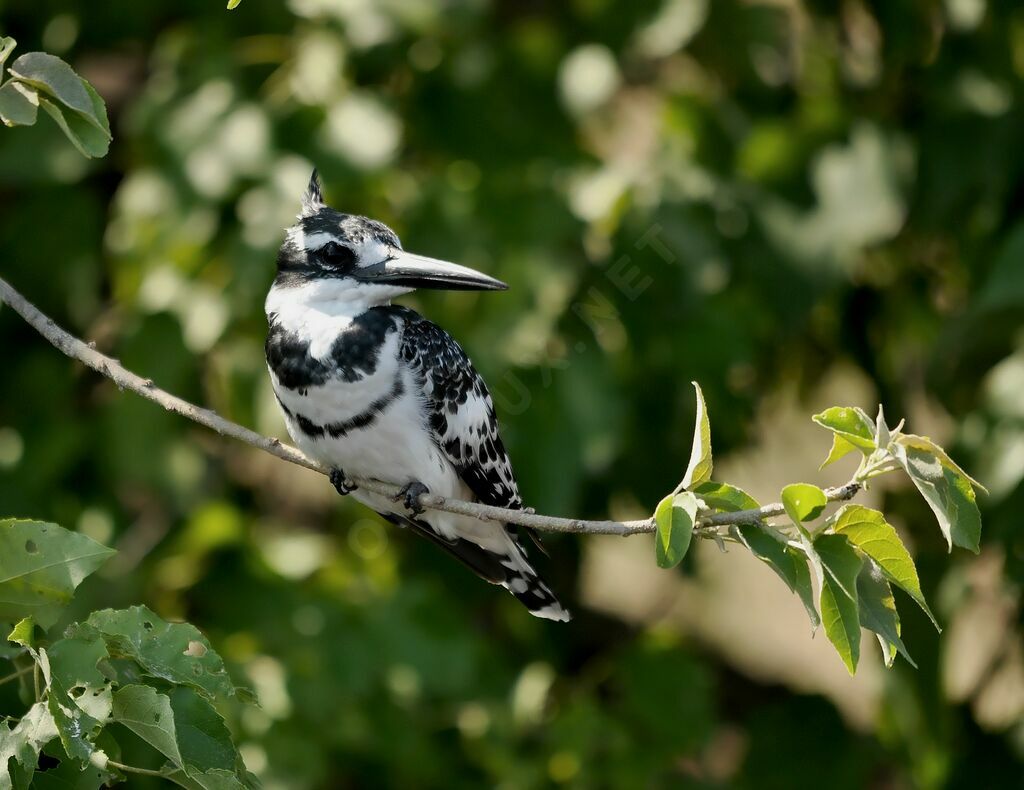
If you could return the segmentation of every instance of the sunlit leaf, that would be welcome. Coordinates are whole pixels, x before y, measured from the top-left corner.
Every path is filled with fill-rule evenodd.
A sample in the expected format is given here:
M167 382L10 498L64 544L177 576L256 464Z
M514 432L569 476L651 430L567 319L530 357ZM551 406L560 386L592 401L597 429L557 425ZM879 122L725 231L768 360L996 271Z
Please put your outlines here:
M859 449L866 455L876 448L873 423L864 411L856 407L832 407L812 417L813 421L831 431Z
M232 10L236 8L240 4L241 0L228 0L227 5L227 10Z
M737 532L744 544L755 556L774 570L793 592L797 593L807 612L812 624L812 629L816 629L821 622L815 604L807 557L778 540L763 527L754 523L737 526Z
M846 504L828 521L835 533L844 535L857 547L878 565L887 578L909 594L938 628L938 623L925 601L914 562L895 529L886 520L881 512L856 504Z
M845 536L826 534L818 537L814 544L825 572L819 600L822 620L826 634L851 674L855 673L860 653L860 620L857 593L857 581L863 562Z
M193 688L208 698L238 694L245 699L253 699L249 689L235 688L220 657L203 634L189 623L167 623L146 607L137 606L121 610L105 610L93 612L84 623L75 624L68 629L68 636L87 639L102 638L111 656L132 659L149 676Z
M687 552L690 544L698 506L696 497L691 491L666 496L659 504L655 513L657 531L655 538L657 564L662 568L671 568L679 564Z
M693 488L693 492L710 508L725 512L734 512L744 510L752 510L760 508L759 503L743 490L729 484L707 481Z
M819 468L823 469L827 466L839 460L858 448L836 432L833 436L832 446L829 454Z
M880 568L869 560L864 566L857 578L858 611L861 625L872 631L879 637L886 665L891 667L894 659L893 647L916 669L916 665L901 639L900 621L890 586Z
M950 549L955 545L977 553L980 549L981 519L970 479L942 463L940 458L931 451L897 443L891 445L893 455L907 473L933 512Z
M11 730L9 719L0 718L0 790L26 790L31 785L41 749L58 735L57 730L49 710L45 702L37 702L25 713L15 727Z
M818 518L827 504L827 499L823 491L816 486L804 483L799 483L786 486L781 493L782 502L788 516L795 524L799 525Z
M66 530L54 524L27 520L8 519L0 521L0 620L16 621L30 616L45 629L53 624L81 581L96 570L116 552L83 535Z
M695 381L691 383L695 388L697 409L690 458L686 472L681 483L681 488L688 490L710 479L713 468L710 432L710 426L705 401L699 384Z
M979 482L966 473L959 465L954 462L944 449L927 437L913 434L902 434L896 440L900 445L935 455L943 466L969 481L977 489L987 493L987 489Z
M26 617L16 624L7 636L7 640L27 648L35 648L35 624L34 619L30 617Z

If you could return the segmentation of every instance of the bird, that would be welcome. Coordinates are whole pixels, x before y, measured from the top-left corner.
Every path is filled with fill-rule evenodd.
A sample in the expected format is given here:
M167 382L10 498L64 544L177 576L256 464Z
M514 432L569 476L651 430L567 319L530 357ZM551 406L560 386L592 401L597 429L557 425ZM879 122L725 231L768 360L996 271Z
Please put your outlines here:
M264 303L268 324L266 358L273 389L290 436L300 449L330 470L329 479L340 495L349 494L391 523L427 538L489 583L503 586L536 617L557 621L570 621L570 614L530 563L523 537L539 541L534 533L501 522L421 508L419 496L428 493L510 509L524 507L510 460L500 436L495 409L486 384L460 345L440 326L393 300L416 289L499 291L508 288L502 281L458 264L405 252L397 235L382 222L341 212L325 204L319 176L313 169L295 224L287 230L277 256L277 271ZM392 481L402 488L394 499L354 486L353 478Z

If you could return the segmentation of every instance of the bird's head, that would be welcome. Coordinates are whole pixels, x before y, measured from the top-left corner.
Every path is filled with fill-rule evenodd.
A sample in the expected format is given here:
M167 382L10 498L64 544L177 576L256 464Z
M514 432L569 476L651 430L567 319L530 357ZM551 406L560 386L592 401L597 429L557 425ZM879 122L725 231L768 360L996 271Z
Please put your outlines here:
M282 286L316 283L335 294L337 298L355 299L365 304L380 304L417 288L456 290L505 290L507 284L465 266L406 252L396 234L383 223L360 216L341 213L325 204L316 170L314 170L302 202L302 208L295 225L290 228L278 256L278 284Z

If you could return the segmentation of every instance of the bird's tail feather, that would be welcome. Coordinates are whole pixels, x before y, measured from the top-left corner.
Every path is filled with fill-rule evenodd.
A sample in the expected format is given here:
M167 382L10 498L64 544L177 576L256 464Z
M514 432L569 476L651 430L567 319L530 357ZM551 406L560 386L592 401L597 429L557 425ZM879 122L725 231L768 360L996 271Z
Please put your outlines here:
M427 538L459 560L486 581L503 586L535 616L556 621L569 621L572 617L530 564L522 547L516 540L513 534L509 533L508 553L495 553L463 538L448 539L437 534L428 523L419 519L392 513L380 513L384 518L399 526L410 528Z

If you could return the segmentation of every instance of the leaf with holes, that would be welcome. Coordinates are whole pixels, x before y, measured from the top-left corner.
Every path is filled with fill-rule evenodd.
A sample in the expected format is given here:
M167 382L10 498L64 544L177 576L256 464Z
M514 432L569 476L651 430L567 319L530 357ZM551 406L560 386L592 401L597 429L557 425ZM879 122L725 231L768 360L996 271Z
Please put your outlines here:
M31 616L43 629L53 625L83 579L96 570L116 552L83 535L66 530L54 524L28 520L7 519L0 521L0 620L16 621Z
M707 506L715 510L726 512L759 509L759 503L743 490L728 484L707 481L695 487L693 491Z
M695 495L689 491L676 494L670 494L659 503L655 513L657 531L655 536L657 565L662 568L671 568L679 564L687 552L690 544L698 506Z
M192 688L210 699L238 694L244 701L254 699L251 690L234 687L222 660L202 633L190 623L167 623L146 607L138 606L121 610L105 610L93 612L85 622L72 625L67 632L68 637L102 638L111 657L133 660L145 675Z
M683 479L680 485L680 489L690 489L710 479L713 469L709 419L702 391L698 383L692 382L695 391L697 407L691 453L687 469Z
M826 634L839 654L851 675L855 673L860 653L860 618L857 591L857 581L863 562L844 535L825 534L818 537L813 543L824 570L824 575L819 598L822 620Z
M829 430L849 444L857 448L865 455L870 454L876 447L874 428L874 423L863 410L856 407L832 407L812 417L813 421L819 425ZM834 443L832 452L829 457L834 460L833 456L836 452Z
M943 464L940 457L928 450L895 442L890 445L893 456L906 472L935 515L950 550L955 545L976 553L980 551L981 518L970 478L954 469Z
M12 731L8 718L0 719L0 790L25 790L31 786L41 749L58 736L56 726L46 704L38 701L24 714Z
M807 612L812 624L812 630L817 630L820 620L814 601L813 589L807 559L797 551L775 537L763 526L751 524L737 526L738 534L743 543L757 558L771 567L790 589L798 595Z
M876 563L888 579L909 594L928 616L938 629L938 624L925 600L914 562L895 529L886 520L881 512L856 504L846 504L830 518L829 523L835 533L844 535L859 549Z

